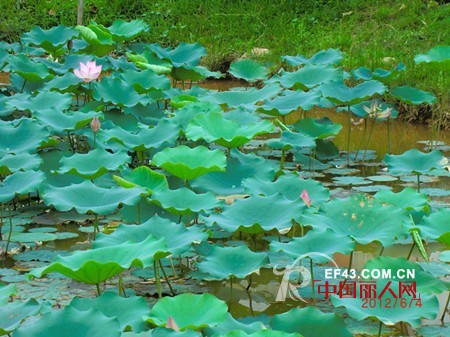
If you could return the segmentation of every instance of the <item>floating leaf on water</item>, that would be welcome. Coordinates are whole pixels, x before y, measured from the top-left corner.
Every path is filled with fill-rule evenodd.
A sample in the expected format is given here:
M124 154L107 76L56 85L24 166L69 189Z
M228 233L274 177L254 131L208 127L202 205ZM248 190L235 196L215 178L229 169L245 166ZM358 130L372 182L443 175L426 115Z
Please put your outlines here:
M373 193L384 190L388 191L392 190L392 187L391 186L381 185L369 185L363 186L365 185L361 186L352 186L352 190L354 190L360 192L369 193Z
M396 177L385 175L377 175L373 176L369 176L365 178L375 182L387 182L396 181L397 179Z
M450 191L449 189L437 188L421 188L421 192L427 195L437 197L443 197L450 196Z
M334 177L333 180L334 184L339 185L368 185L373 183L369 180L364 179L366 178L360 177L349 177L345 176L343 177Z

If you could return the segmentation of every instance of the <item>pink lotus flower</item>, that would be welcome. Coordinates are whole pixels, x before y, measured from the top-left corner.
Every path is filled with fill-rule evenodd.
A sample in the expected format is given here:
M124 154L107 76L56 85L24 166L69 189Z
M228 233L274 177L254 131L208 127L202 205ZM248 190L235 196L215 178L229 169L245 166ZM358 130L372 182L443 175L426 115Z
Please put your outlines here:
M312 200L310 198L308 193L306 189L304 190L303 190L300 196L300 197L307 206L310 207L312 203Z
M97 116L95 116L92 120L90 124L90 127L93 132L96 133L98 132L101 126L101 125Z
M80 68L78 69L74 69L74 73L78 78L82 79L86 82L90 82L97 79L99 76L102 70L102 66L101 65L97 66L95 61L90 61L85 64L81 62L80 63Z
M180 330L178 326L172 316L169 316L167 321L166 326L167 329L171 329L176 331L179 332Z

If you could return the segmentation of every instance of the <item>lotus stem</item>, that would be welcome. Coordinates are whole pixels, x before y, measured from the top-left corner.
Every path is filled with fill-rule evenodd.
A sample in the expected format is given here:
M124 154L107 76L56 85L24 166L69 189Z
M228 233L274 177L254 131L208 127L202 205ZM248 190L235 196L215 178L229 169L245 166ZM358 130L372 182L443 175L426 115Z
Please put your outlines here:
M94 132L93 148L94 150L96 147L96 132Z
M25 78L22 86L20 92L23 93L24 88L27 82L27 81Z
M450 299L450 290L449 292L446 303L444 306L444 310L442 315L440 319L443 324L444 322L444 321L447 311L449 307Z
M352 249L350 256L349 262L348 271L349 272L352 266L354 252Z
M282 172L283 170L283 166L285 159L285 149L282 149L281 157L280 160L279 171Z
M11 237L13 229L12 218L11 214L11 210L9 206L8 208L8 212L9 218L10 229L9 231L4 254L6 258L7 256L8 250Z
M351 114L350 105L348 105L348 129L347 146L347 163L349 166L350 162L350 151L351 129Z
M379 256L383 256L382 255L384 251L384 246L382 246L382 248L380 252Z
M275 118L276 125L277 123L281 128L282 129L285 131L293 132L288 128L288 127L277 118Z
M314 284L314 280L313 265L313 261L311 257L310 260L310 271L311 275L312 289L312 294L313 302L316 303L315 293Z
M168 277L162 264L161 260L158 260L158 263L160 268L171 292L174 297L175 295L175 293L172 287Z
M233 276L230 276L230 301L232 300L233 284Z
M71 137L70 131L67 131L68 137L69 142L73 153L75 153L75 149L73 141Z
M96 214L93 216L95 217L94 220L94 237L93 239L95 242L96 238L96 234L99 233L98 222L98 215Z
M171 257L168 257L168 258L170 262L171 267L173 276L176 277L177 277L177 274L174 266L173 261Z
M0 221L0 240L3 240L2 235L3 220L4 204L5 203L1 203L1 213L0 218L1 216Z
M246 288L247 293L248 292L252 284L252 274L250 274L248 278L248 284Z
M379 324L378 335L376 336L380 337L381 335L382 327L383 325L381 321L379 321Z
M365 158L368 146L369 146L370 140L373 133L374 127L376 121L376 117L375 119L374 117L371 125L371 128L369 133L367 142L365 148L362 160L364 163L365 159Z
M387 130L388 146L388 154L391 154L391 136L390 131L391 125L390 120L391 120L389 116L387 119Z
M420 192L420 174L417 174L417 188L419 194Z
M118 278L118 289L119 297L121 292L122 292L124 298L128 298L127 297L123 281L121 273L119 273Z
M413 243L409 252L409 254L408 254L406 259L409 260L411 256L416 244L415 245L415 241L413 241Z
M162 290L160 278L159 271L157 265L157 261L155 260L153 264L154 268L155 283L157 288L158 296L160 298L162 298Z
M98 297L99 296L101 296L102 292L101 291L100 284L98 283L96 283L96 288Z

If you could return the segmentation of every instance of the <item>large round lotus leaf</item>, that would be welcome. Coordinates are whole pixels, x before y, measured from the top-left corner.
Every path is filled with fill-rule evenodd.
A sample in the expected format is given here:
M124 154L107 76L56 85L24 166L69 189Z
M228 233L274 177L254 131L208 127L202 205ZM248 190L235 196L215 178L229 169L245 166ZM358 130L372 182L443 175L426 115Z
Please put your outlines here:
M215 214L211 215L205 220L211 224L215 223L222 228L229 232L241 231L251 233L258 233L263 231L269 231L275 229L282 232L289 230L292 226L292 220L298 220L302 211L306 206L300 202L288 200L278 193L267 197L256 196L252 196L246 199L236 200L232 205L226 206L221 214Z
M331 331L333 337L350 337L354 335L347 329L343 320L340 316L334 313L323 313L318 309L311 306L304 308L295 308L285 313L273 316L270 325L272 329L292 333L296 332L301 334L305 337L318 337L329 336Z
M145 330L145 324L142 319L142 316L148 314L150 310L147 303L143 297L135 296L131 296L126 298L122 297L115 293L109 291L101 294L101 296L92 299L90 298L74 298L69 306L80 311L85 311L91 309L95 309L99 311L107 317L116 318L119 322L121 330L124 331L131 329L135 332L141 332Z
M377 280L375 286L378 297L386 286L398 297L396 299L387 289L382 297L383 303L392 303L389 307L386 305L376 305L372 307L368 305L364 306L363 297L360 293L360 287L356 287L356 298L349 298L345 297L341 298L335 295L331 295L331 300L334 306L343 306L351 317L357 320L362 320L369 317L377 319L386 325L394 325L399 322L404 322L409 323L412 327L416 328L421 325L421 317L431 319L435 319L439 309L439 302L435 295L430 295L420 294L420 303L411 296L405 293L402 296L406 303L406 307L401 307L400 302L403 298L398 298L399 285L396 281ZM380 301L377 297L375 301ZM417 303L422 306L416 306ZM393 304L397 302L397 306Z
M131 188L127 189L121 188L111 188L111 189L99 187L87 180L79 184L73 184L69 186L58 187L48 186L43 190L43 200L48 205L53 205L58 211L67 211L74 209L79 213L83 214L91 211L100 215L105 215L113 213L120 204L123 204L131 206L137 204L142 194L146 192L139 188Z
M57 172L61 174L69 173L81 176L82 177L93 180L101 176L109 171L114 171L119 169L131 161L131 158L124 152L111 153L101 148L97 148L85 154L76 153L69 157L63 157L60 162L60 168Z
M238 247L224 247L214 246L205 258L205 259L198 263L197 266L201 272L206 273L204 279L220 280L227 279L233 276L241 279L253 273L259 273L259 269L270 262L266 253L258 253L252 252L245 244Z
M387 88L380 82L373 80L362 83L356 86L351 88L346 86L343 82L332 82L326 83L320 86L320 88L322 95L331 101L337 104L346 105L351 105L359 103L376 94L383 94Z
M305 91L310 89L320 84L332 81L338 81L343 79L343 73L341 69L337 68L327 65L313 65L309 64L294 72L283 72L279 79L280 83L283 87L295 90L300 89Z
M209 113L207 114L201 114L194 118L188 126L186 130L186 137L191 140L197 141L195 140L203 139L208 142L214 142L228 148L233 148L241 146L248 142L256 136L268 133L274 131L274 126L270 121L266 120L252 124L245 124L243 125L235 121L225 119L222 113Z
M124 72L120 75L123 80L127 83L131 84L134 88L140 95L145 93L166 90L170 88L170 81L167 76L162 76L157 74L151 70L145 70L137 72L136 71L131 70Z
M111 26L108 29L112 36L114 41L119 42L127 41L132 39L139 35L140 33L148 31L150 28L150 26L142 20L133 20L128 22L121 20L115 20Z
M243 331L239 330L231 331L224 335L221 336L224 337L301 337L303 336L298 333L289 333L285 332L266 329L267 330L263 330L249 334Z
M382 202L390 204L395 206L401 208L408 210L412 209L418 211L423 209L428 203L428 199L426 194L420 194L415 190L411 188L406 188L401 191L397 193L391 191L383 190L376 193L374 197Z
M181 67L173 67L170 76L174 79L178 81L188 81L186 80L194 81L198 81L202 80L206 78L214 78L218 79L222 77L222 74L219 72L215 72L209 71L206 67L200 66L185 66Z
M25 318L38 314L40 309L40 305L35 299L31 299L25 302L17 301L10 303L6 303L1 307L0 314L0 336L9 334L17 328Z
M282 56L282 59L286 61L290 66L297 66L305 64L332 64L336 65L339 64L343 57L343 53L339 50L330 48L330 49L320 51L314 55L312 57L308 58L302 55L292 56Z
M390 280L394 281L415 282L418 293L434 294L443 292L450 289L450 282L446 282L426 272L416 263L409 261L402 257L379 256L378 258L367 261L363 268L370 270L390 270L391 276ZM410 278L407 278L409 272L414 272L414 277ZM399 275L405 278L401 279L396 277Z
M174 49L169 48L165 49L156 44L151 45L151 50L156 53L159 58L168 60L172 63L174 67L193 66L199 65L201 57L206 55L206 49L198 43L190 44L182 42Z
M326 188L318 181L311 179L303 179L293 174L287 175L280 176L274 183L272 180L257 178L253 178L246 179L243 183L246 191L254 195L263 195L267 196L274 195L278 193L282 194L287 199L294 201L298 201L303 190L307 190L312 205L316 207L329 200L330 195L330 191Z
M39 155L35 154L21 153L16 155L14 154L8 154L4 155L1 159L0 168L0 174L5 176L20 170L21 171L26 171L37 170L41 164L42 160Z
M49 273L56 272L60 273L77 281L92 284L98 284L111 278L132 266L142 268L152 266L155 260L158 260L170 254L167 249L164 239L158 239L149 235L146 239L138 243L125 242L118 245L110 246L84 251L77 251L71 255L67 256L58 256L50 265L29 271L28 278L41 277Z
M51 79L53 76L49 71L48 67L42 63L35 62L30 58L23 54L12 56L9 57L8 62L10 66L10 71L16 73L20 76L25 80L31 82L38 82L38 81Z
M73 111L62 112L62 110L57 108L52 108L50 109L34 111L34 115L40 123L40 124L49 126L55 131L59 133L66 131L78 130L84 127L89 124L95 116L99 117L99 114L93 111L86 113L80 111L72 112Z
M152 195L151 200L162 208L174 214L183 215L193 213L197 213L203 211L207 211L217 207L220 205L214 194L208 192L204 194L198 194L185 187L179 188L181 189L171 190L167 189L162 191L155 191Z
M146 96L137 94L133 87L127 83L119 79L111 77L104 77L100 82L94 83L93 90L93 97L97 100L111 103L117 105L129 107L135 106L139 103L144 105L149 102Z
M190 249L193 243L200 243L208 238L208 233L202 231L199 227L195 226L186 227L181 223L175 223L168 220L155 216L140 225L128 225L122 224L111 234L99 234L96 240L93 244L94 248L99 248L103 247L120 245L123 241L136 242L141 242L150 235L160 238L164 238L169 251L174 255L179 255L184 253Z
M113 179L121 186L125 188L132 188L138 186L142 187L148 190L149 195L155 191L163 191L168 189L168 184L166 176L158 172L154 171L149 168L145 166L139 166L133 170L125 177L113 176Z
M45 128L29 118L22 118L11 122L1 121L0 119L0 133L3 135L0 138L0 157L7 153L11 153L20 154L25 152L29 153L33 153L40 144L48 137L49 133Z
M317 263L322 263L329 262L329 256L333 256L337 252L344 254L348 254L354 250L355 246L355 242L347 236L340 235L329 228L323 231L317 230L309 231L304 237L296 237L286 243L274 241L270 242L270 250L274 252L282 251L295 259L300 256L309 257Z
M424 103L432 104L436 102L436 97L432 94L426 91L421 90L408 86L400 86L394 88L390 90L391 95L405 103L412 104L416 105Z
M319 119L315 119L308 117L301 119L292 126L296 131L317 139L322 139L334 136L336 136L342 128L342 125L338 123L333 123L329 118L325 117Z
M79 85L83 80L79 78L72 72L66 72L64 75L55 77L51 80L47 82L42 86L42 90L47 91L57 91L62 93L67 92L77 92Z
M267 68L261 65L257 62L249 59L244 59L232 63L230 66L229 73L235 77L241 79L243 79L249 82L254 82L258 80L262 80L267 79L268 73Z
M321 96L319 90L312 90L305 92L300 90L290 91L283 91L283 95L277 96L271 100L266 100L262 106L258 108L258 110L268 115L275 116L284 116L300 108L306 111L311 109L315 106L319 106L321 101Z
M298 150L304 147L310 148L314 148L316 145L315 140L309 136L304 134L288 131L282 131L280 139L270 139L267 141L267 145L275 149L285 149L285 150L289 149L294 148Z
M450 209L442 209L436 212L433 212L429 217L424 217L422 221L418 225L422 238L428 238L442 242L450 246Z
M200 98L203 101L207 101L218 104L227 104L228 107L234 107L250 105L251 106L260 101L266 100L271 98L277 96L281 89L278 84L273 84L264 86L263 88L259 90L255 88L237 88L226 91L218 92L212 92Z
M372 72L371 70L365 67L361 67L351 72L356 81L361 79L366 81L369 80L377 80L385 84L388 84L398 76L400 72L405 70L406 66L402 63L400 63L392 70L388 70L377 68Z
M67 27L63 25L59 25L48 30L44 30L38 26L34 27L31 31L22 35L21 39L23 43L35 45L41 47L47 51L53 53L59 49L65 46L69 40L73 39L79 33L71 27Z
M356 194L344 199L335 199L328 203L323 205L318 213L314 213L304 214L300 222L304 225L310 225L314 228L329 228L339 234L348 235L361 244L367 244L374 241L378 241L385 247L392 245L396 237L407 232L403 225L409 222L409 218L404 210L390 205L384 205L378 200L362 194Z
M269 162L263 158L254 154L244 154L235 149L231 149L231 157L227 159L226 172L211 172L197 178L191 182L191 186L201 191L209 191L219 195L231 195L242 194L244 191L242 184L243 179L251 177L259 177L262 179L273 179L274 171Z
M437 150L435 150L429 153L424 153L414 148L405 152L401 155L386 155L384 159L385 162L388 166L389 173L396 175L415 173L416 174L425 174L429 172L434 169L439 169L443 168L444 164L444 158L441 152Z
M0 202L7 202L13 199L16 194L25 194L35 192L40 186L44 180L45 176L43 172L39 171L29 171L23 172L19 171L15 173L6 177L0 185Z
M67 109L70 105L72 101L72 96L69 94L63 94L56 92L39 92L36 96L32 97L25 93L21 94L17 94L13 96L8 100L7 105L23 111L27 110L33 113L37 111L43 111L51 109L56 109L61 111Z
M167 171L173 175L186 180L190 180L200 176L208 172L219 171L225 171L226 159L224 153L219 150L214 150L212 151L203 146L199 146L192 148L183 145L175 148L167 148L162 151L155 154L152 159L153 163Z
M46 337L50 336L79 337L121 337L121 331L119 323L116 318L108 318L100 312L94 309L85 311L81 311L69 306L58 311L54 311L44 314L39 321L27 326L22 327L15 331L14 336L21 337Z
M417 55L414 59L415 63L418 64L424 62L432 65L439 70L450 69L450 45L442 45L440 46L436 46L428 51L426 54L421 54Z
M162 119L154 128L139 128L139 132L136 133L127 131L117 126L109 130L105 130L100 133L98 139L105 142L115 141L123 145L129 149L132 149L142 151L153 148L157 148L174 144L179 135L179 127L166 119Z
M157 326L166 326L169 316L173 319L181 331L188 329L195 330L205 327L218 325L225 320L228 309L226 303L218 299L214 295L206 293L201 295L186 293L172 297L165 297L157 302L153 307L150 316L143 317L145 320Z
M101 57L107 55L110 51L114 49L114 42L110 33L104 26L99 24L92 23L87 26L76 26L75 29L80 32L80 36L88 43L82 43L78 49L85 48L81 51L87 54L92 54Z

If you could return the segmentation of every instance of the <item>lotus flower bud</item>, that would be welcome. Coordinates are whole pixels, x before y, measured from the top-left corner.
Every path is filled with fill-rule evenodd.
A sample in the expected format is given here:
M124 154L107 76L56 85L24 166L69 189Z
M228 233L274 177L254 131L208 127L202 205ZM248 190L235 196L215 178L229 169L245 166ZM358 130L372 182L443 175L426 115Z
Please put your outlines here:
M98 132L101 126L101 125L97 116L95 116L92 120L90 124L90 127L93 132L96 133Z
M312 200L311 200L307 191L308 190L303 190L300 196L300 197L307 206L310 207L312 203Z

